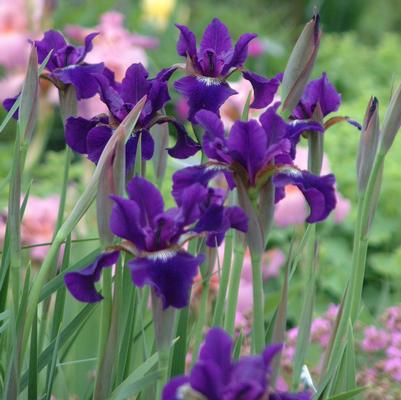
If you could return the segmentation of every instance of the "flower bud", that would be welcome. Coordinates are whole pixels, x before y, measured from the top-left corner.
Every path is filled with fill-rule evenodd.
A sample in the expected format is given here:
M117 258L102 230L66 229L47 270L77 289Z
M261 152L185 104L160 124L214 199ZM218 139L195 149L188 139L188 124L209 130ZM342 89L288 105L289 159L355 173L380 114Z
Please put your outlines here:
M359 191L362 192L365 190L377 151L377 150L380 135L378 98L372 97L369 102L365 115L363 126L360 139L359 149L357 163L357 174Z
M289 59L284 73L281 96L283 100L283 110L289 113L295 108L302 96L305 87L307 83L316 58L319 46L321 34L319 20L319 14L316 14L306 25L294 47Z
M380 151L382 154L386 154L390 148L399 129L401 125L401 83L398 88L393 95L385 115L382 131L382 136L381 140Z

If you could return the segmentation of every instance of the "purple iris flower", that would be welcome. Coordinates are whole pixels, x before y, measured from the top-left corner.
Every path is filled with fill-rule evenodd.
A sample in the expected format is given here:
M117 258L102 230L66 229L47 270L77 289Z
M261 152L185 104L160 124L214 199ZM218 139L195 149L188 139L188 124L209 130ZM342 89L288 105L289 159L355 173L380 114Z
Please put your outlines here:
M339 108L341 103L341 95L336 90L333 84L329 80L325 72L321 77L315 80L310 81L306 87L304 93L297 106L294 110L292 115L294 119L299 119L303 120L312 118L318 104L323 118L332 112L336 112Z
M197 47L196 38L193 32L183 25L176 24L180 34L177 44L177 51L180 56L186 57L187 62L185 69L188 75L175 82L174 86L177 91L189 100L189 118L190 122L196 122L195 115L202 108L218 114L220 106L231 96L238 93L227 84L228 77L236 70L241 71L244 78L251 82L254 92L254 99L250 107L255 108L263 108L270 104L280 84L280 76L269 79L242 68L248 56L248 43L258 35L248 33L241 35L234 47L227 27L215 17L205 30L198 50Z
M223 207L225 195L218 190L210 190L197 183L191 186L181 195L177 207L164 210L163 198L155 186L143 178L135 177L127 185L128 199L117 196L111 196L115 203L110 220L111 231L117 236L125 240L120 247L136 256L128 263L134 285L141 287L149 284L161 299L165 308L169 307L182 308L188 304L190 289L199 265L205 260L203 255L194 256L182 248L184 241L193 236L207 235L207 242L211 247L221 243L224 237L225 231L232 227L243 231L247 231L247 217L239 207ZM83 302L95 302L103 299L95 288L95 283L99 280L102 269L115 263L119 252L102 254L93 264L80 271L65 274L66 286L74 297Z
M295 393L275 392L270 387L271 362L283 346L279 344L267 346L261 355L241 357L237 362L232 359L233 342L230 336L221 328L211 328L208 333L199 354L199 358L189 375L176 377L171 380L164 388L162 400L182 400L196 398L201 398L207 400L237 400L241 399L252 400L308 400L312 397L307 392Z
M102 73L104 67L104 63L90 64L84 62L85 57L93 48L93 40L99 33L91 33L86 37L84 46L77 47L67 43L63 35L59 32L55 30L50 30L44 33L43 39L38 41L32 41L37 49L39 63L43 62L51 51L51 55L47 63L43 76L54 83L57 88L62 89L67 85L71 84L75 87L76 93L78 99L85 99L93 97L99 90L98 80L93 75ZM5 99L3 103L4 108L8 111L11 109L19 95L12 98ZM18 112L16 112L13 117L18 119Z
M260 122L255 120L243 121L236 121L232 127L228 137L226 138L222 121L212 112L203 110L197 113L195 118L205 131L203 138L203 148L210 161L204 165L186 168L175 173L173 177L173 192L176 196L190 184L197 182L204 185L218 173L224 172L230 187L234 187L236 179L240 179L249 191L261 188L271 177L276 189L276 202L283 198L285 185L292 184L299 188L308 202L311 212L307 219L308 223L314 223L325 219L334 208L336 203L334 186L336 178L331 174L320 177L313 175L307 171L301 171L292 163L295 156L295 147L302 133L309 130L322 132L323 128L319 123L311 121L294 121L287 124L277 113L278 104L269 107L260 117Z
M66 123L65 135L67 144L75 151L81 154L87 154L90 160L97 163L104 148L116 128L142 97L146 95L147 100L135 128L134 133L127 142L126 150L127 170L133 165L139 138L141 138L142 159L148 160L153 156L154 148L154 142L150 132L151 125L169 122L175 126L177 133L177 145L167 150L171 156L177 158L186 158L195 154L201 147L189 137L184 127L173 119L162 114L161 110L170 98L167 83L168 75L163 71L152 79L148 79L148 73L141 63L130 65L121 84L115 82L113 73L106 68L103 74L96 75L100 90L101 99L106 105L109 111L109 116L100 115L88 120L81 117L69 117Z

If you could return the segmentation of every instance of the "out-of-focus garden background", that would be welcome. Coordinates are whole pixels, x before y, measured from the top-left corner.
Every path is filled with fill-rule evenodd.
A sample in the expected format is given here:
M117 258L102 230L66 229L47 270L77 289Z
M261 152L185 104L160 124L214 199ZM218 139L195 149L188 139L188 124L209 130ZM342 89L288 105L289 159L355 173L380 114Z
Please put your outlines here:
M313 1L269 0L192 0L184 1L164 0L122 1L100 0L45 0L49 16L43 27L54 27L70 34L72 41L78 30L70 26L97 27L102 14L111 10L119 11L125 16L124 25L129 31L144 35L147 62L151 75L160 69L181 61L174 50L178 35L174 22L185 23L199 36L213 17L218 17L228 26L234 38L245 32L257 32L260 39L247 65L252 66L254 71L270 77L283 70L289 54L305 22L309 20L316 6L320 11L323 34L313 78L325 72L342 96L343 103L339 113L361 122L370 96L375 95L379 99L382 117L391 94L391 90L401 77L401 0L388 0L380 2L369 0L317 0ZM337 186L340 193L351 202L351 211L340 225L331 220L318 228L323 236L320 245L320 271L316 307L318 312L324 312L330 303L338 303L346 284L350 264L356 195L356 160L359 131L349 124L340 122L325 133L325 148L331 167L337 178ZM363 323L368 324L376 320L386 307L400 302L401 288L401 142L398 137L385 166L382 194L371 237L364 296ZM41 152L38 160L33 161L31 194L41 197L57 195L63 164L64 130L58 117L51 118L50 111L39 129L49 132L48 138L37 146L44 145L45 151ZM7 176L11 162L15 125L10 124L0 138L0 180ZM13 94L9 84L21 72L10 62L11 52L0 55L1 70L0 95L1 99ZM270 246L286 249L294 230L302 228L295 227L274 230ZM82 171L88 167L81 157L76 156L71 172L71 179L76 181L77 192L83 186ZM302 290L302 285L294 285L290 297L289 318L299 315L301 301L294 301ZM10 29L5 18L0 33L0 53ZM7 204L6 185L1 183L0 210L4 210ZM118 61L130 56L122 52L114 55ZM11 0L0 0L0 10ZM96 235L95 227L85 236ZM159 40L156 48L150 38ZM89 247L82 246L81 250L84 255ZM5 116L5 111L0 111L0 120ZM178 99L172 88L171 94L174 99ZM32 8L35 2L28 2ZM80 251L79 245L73 251Z

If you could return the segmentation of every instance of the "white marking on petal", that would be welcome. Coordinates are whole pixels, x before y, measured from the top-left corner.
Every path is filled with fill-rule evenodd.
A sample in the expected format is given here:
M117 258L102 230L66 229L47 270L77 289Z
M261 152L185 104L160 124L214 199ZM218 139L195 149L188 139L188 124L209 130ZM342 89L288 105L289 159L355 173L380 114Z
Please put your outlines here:
M221 82L218 78L199 76L197 76L197 80L202 83L206 85L207 86L216 86L221 84Z
M169 259L174 257L177 253L176 251L172 250L161 250L159 251L150 253L150 254L146 256L153 261L161 261L165 262Z
M227 166L219 164L212 164L214 165L209 165L205 168L205 172L214 171L225 171L230 169Z

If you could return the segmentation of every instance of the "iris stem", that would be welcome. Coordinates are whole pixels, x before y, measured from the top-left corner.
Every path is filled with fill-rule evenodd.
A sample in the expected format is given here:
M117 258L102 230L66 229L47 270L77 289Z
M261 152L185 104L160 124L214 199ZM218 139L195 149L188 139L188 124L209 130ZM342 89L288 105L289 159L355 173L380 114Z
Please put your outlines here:
M102 278L103 285L102 288L102 294L104 298L101 303L101 310L100 333L98 345L98 360L102 360L104 354L108 336L111 318L112 300L112 272L111 268L108 268L103 271Z
M212 326L223 326L223 315L224 307L226 299L231 267L232 258L233 238L233 231L231 230L226 234L224 253L223 263L219 285L219 288L212 322Z
M234 250L234 261L230 276L228 296L226 317L224 321L224 329L232 336L234 335L236 310L237 306L240 281L244 257L246 248L246 244L245 239L243 234L236 232L234 236L234 241L235 245Z
M261 264L262 260L262 254L255 252L251 253L252 270L253 292L253 319L252 342L252 347L254 352L258 354L263 351L265 344L264 314L264 296L262 272Z
M200 306L199 313L195 328L195 335L194 346L192 354L192 360L191 364L194 365L194 364L198 358L199 350L202 341L204 328L206 324L206 320L208 301L208 297L210 286L210 273L205 278L202 285L201 301Z

